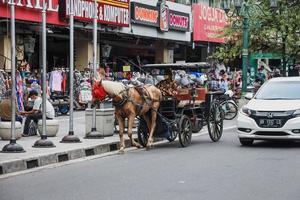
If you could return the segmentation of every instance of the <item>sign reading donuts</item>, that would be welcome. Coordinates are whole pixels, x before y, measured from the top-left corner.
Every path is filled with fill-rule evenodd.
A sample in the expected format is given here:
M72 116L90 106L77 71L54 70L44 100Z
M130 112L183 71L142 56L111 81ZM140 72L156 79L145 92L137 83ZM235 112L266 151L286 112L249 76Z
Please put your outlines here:
M189 32L190 24L190 15L187 13L180 12L172 10L169 9L167 5L163 4L159 4L156 6L152 6L134 2L132 2L131 5L131 22L134 24L139 24L148 26L152 26L160 29L161 31L166 32L170 30L187 32L188 30Z

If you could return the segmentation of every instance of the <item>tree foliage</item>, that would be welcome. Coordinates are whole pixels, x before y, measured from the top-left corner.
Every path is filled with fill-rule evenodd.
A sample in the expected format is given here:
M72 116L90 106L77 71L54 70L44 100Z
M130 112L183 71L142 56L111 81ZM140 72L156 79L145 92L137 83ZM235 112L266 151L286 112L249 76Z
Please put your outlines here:
M250 53L255 53L260 51L264 52L277 53L283 55L285 54L294 61L300 61L300 0L278 0L278 5L276 9L271 9L270 7L269 0L261 0L260 2L253 0L250 4L248 15L249 15L250 30L249 47ZM226 62L231 61L241 54L242 48L242 17L237 17L230 17L228 25L224 29L220 37L226 37L226 43L218 47L212 56L212 58L223 60ZM234 14L232 10L230 14Z

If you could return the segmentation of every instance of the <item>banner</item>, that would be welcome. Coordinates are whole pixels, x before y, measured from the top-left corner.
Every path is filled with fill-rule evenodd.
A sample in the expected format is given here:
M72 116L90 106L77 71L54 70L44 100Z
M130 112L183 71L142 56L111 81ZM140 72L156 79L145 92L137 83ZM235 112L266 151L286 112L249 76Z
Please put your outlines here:
M122 26L129 27L129 0L112 0L108 1L100 0L97 1L97 9L95 9L95 4L93 0L64 0L60 0L60 8L59 12L62 20L64 20L68 18L70 14L70 5L71 1L73 1L74 5L74 19L81 21L92 21L96 13L99 23L113 25L118 26Z
M225 27L227 20L224 10L216 8L213 8L203 4L194 4L193 7L193 18L194 24L193 29L193 37L194 41L203 41L210 42L223 43L225 42L225 38L219 38L218 36L224 27Z
M15 6L15 16L16 20L28 21L33 22L41 22L42 20L41 15L42 5L42 1L36 0L35 1L31 0L21 1L23 0L17 0ZM59 0L47 0L47 23L50 24L67 26L68 25L66 22L60 21L58 16L59 4L58 5ZM0 18L10 18L10 7L8 3L11 0L0 0Z
M90 0L72 0L74 3L74 19L81 21L92 21L94 16L95 12L97 12L98 22L104 24L119 26L129 26L129 0L97 0L97 10L95 11L94 1ZM33 22L41 22L42 0L16 0L15 11L16 20L28 21ZM50 24L68 26L68 22L66 19L68 18L70 6L70 0L46 0L47 4L47 23ZM10 18L10 11L8 1L10 0L0 0L0 18Z
M156 6L152 6L144 4L133 2L131 4L131 19L133 24L138 24L155 27L160 29L161 31L166 32L170 30L188 32L190 27L190 18L189 13L185 13L172 10L169 10L168 6L164 4L159 4Z

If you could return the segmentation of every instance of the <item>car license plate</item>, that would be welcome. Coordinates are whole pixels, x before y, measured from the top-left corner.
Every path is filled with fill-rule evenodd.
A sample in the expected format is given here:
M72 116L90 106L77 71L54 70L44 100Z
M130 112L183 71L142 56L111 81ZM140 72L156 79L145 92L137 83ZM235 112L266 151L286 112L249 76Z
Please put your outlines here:
M282 121L279 119L260 119L260 126L266 128L277 128L281 127L281 125Z

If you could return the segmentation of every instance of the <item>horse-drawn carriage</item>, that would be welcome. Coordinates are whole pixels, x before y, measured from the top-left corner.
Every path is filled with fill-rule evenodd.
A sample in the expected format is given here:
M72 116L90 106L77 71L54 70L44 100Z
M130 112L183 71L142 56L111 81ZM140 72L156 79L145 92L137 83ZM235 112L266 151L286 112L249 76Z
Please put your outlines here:
M212 141L216 142L221 138L223 130L223 116L220 105L216 97L220 93L216 92L207 92L206 87L199 87L195 84L191 84L183 88L177 88L173 95L162 94L164 95L160 102L160 107L156 112L157 114L155 130L153 136L159 138L167 138L170 142L175 140L178 136L180 145L183 147L190 145L193 133L199 132L203 126L207 125L209 135ZM154 78L158 76L167 75L172 76L170 72L176 70L181 70L187 72L203 70L210 66L206 63L178 63L173 64L149 64L142 67L143 70L150 73ZM143 116L139 116L138 137L139 143L145 147L147 143L149 132L147 124ZM153 70L161 72L157 74L153 74ZM164 88L160 89L164 91Z

